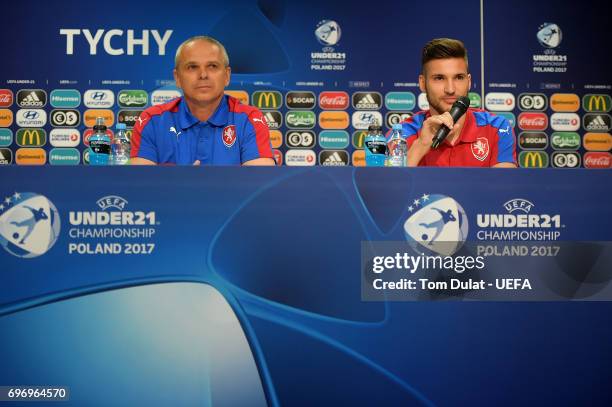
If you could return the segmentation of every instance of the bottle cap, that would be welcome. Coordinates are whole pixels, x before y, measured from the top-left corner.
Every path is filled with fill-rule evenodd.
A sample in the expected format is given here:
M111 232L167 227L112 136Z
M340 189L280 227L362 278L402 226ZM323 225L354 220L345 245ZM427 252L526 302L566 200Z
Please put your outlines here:
M116 129L119 130L126 130L127 127L125 123L117 123L116 125Z

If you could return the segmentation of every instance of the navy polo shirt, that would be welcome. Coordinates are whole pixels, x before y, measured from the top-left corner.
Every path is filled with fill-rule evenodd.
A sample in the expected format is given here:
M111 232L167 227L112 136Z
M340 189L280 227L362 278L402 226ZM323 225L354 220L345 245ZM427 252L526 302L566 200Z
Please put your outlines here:
M150 107L141 114L134 127L131 142L131 157L139 157L163 164L191 165L195 161L199 159L202 165L239 165L247 161L259 158L273 158L268 126L261 112L256 108L241 104L236 98L224 95L217 109L206 122L201 122L192 114L183 98L174 99L164 104Z

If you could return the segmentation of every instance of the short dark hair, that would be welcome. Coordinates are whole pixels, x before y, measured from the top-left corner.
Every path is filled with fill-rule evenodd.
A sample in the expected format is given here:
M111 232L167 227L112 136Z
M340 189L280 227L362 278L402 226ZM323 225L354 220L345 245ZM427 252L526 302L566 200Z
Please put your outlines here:
M459 40L447 38L438 38L430 41L425 45L422 51L422 72L426 63L435 59L458 58L463 58L466 62L468 64L467 50L463 42Z

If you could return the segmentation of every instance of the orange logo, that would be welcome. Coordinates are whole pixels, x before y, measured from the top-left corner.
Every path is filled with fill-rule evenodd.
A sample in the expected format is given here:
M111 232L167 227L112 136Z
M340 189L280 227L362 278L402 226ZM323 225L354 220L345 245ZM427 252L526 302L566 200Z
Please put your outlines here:
M16 152L16 163L20 165L44 165L46 162L46 153L44 149L40 148L19 148Z
M352 165L355 166L364 166L366 165L365 160L365 154L364 150L357 150L353 152L352 157Z
M225 94L229 96L231 96L239 100L242 104L247 105L249 104L249 94L245 91L225 90Z
M0 127L9 127L13 122L13 113L11 110L5 109L0 109Z
M556 112L575 112L579 110L580 104L580 99L577 94L563 93L556 93L551 96L550 101L550 105L552 110Z
M112 110L104 109L90 109L85 111L84 116L84 122L85 126L90 128L94 126L96 122L96 118L100 117L104 118L105 125L109 128L114 125L114 114Z
M612 135L605 133L586 133L583 137L583 145L586 150L591 151L608 151L612 149Z
M319 116L319 126L323 129L344 129L348 128L349 124L349 116L347 112L343 111L322 111Z
M282 134L280 131L276 130L270 130L270 139L272 147L272 148L276 149L280 147L282 144Z

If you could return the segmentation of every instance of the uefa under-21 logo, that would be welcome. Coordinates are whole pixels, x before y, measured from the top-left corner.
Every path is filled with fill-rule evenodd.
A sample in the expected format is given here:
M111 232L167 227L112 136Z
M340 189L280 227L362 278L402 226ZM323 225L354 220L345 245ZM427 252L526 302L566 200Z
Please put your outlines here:
M537 38L539 42L543 47L550 48L555 48L559 46L561 42L562 38L562 32L560 28L557 24L549 23L543 23L539 28L537 34Z
M57 240L60 232L60 219L58 211L54 204L45 197L41 195L29 192L18 193L17 192L0 202L0 243L5 250L18 257L25 258L31 258L39 256L50 250Z
M452 198L439 194L429 195L425 194L414 200L408 209L411 214L404 224L405 237L416 251L424 251L428 254L437 254L445 256L449 256L457 252L463 245L468 235L468 220L465 212L461 205Z
M340 27L336 21L330 20L322 20L317 26L315 31L315 35L317 39L322 45L327 46L332 46L336 45L339 41L341 36L341 31Z

